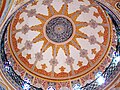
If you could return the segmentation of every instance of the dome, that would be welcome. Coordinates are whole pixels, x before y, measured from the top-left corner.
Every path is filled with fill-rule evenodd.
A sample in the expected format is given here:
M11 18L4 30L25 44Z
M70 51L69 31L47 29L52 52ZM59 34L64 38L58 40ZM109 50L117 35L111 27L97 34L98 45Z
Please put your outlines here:
M112 22L111 18L107 10L98 3L93 0L35 0L27 2L26 4L21 5L19 9L16 9L14 13L12 13L8 19L3 27L1 42L1 54L5 57L1 60L5 63L2 67L7 69L7 72L11 71L20 81L18 86L26 87L24 85L29 88L31 84L33 88L45 89L50 90L70 90L69 87L78 88L84 87L88 84L93 82L96 78L97 72L100 72L105 78L104 74L107 68L110 67L113 59L112 59L114 52L116 56L116 51L118 44L117 39L119 34L116 34L117 30L115 30L116 28ZM23 85L22 81L27 83ZM12 79L16 82L16 78ZM9 72L9 76L12 77L12 76ZM8 67L4 66L8 64Z

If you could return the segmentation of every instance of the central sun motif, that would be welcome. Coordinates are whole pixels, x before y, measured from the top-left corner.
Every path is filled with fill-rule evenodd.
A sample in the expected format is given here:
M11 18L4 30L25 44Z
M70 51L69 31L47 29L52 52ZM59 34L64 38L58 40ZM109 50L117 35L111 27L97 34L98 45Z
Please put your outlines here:
M32 27L30 28L34 31L38 30L37 31L41 33L35 38L33 40L34 43L38 42L42 40L44 41L43 47L46 46L45 50L44 51L51 46L52 46L53 51L53 55L56 54L57 56L57 53L61 47L63 49L67 56L69 56L69 49L67 53L66 50L67 49L69 48L69 45L73 45L75 48L80 50L81 47L76 40L76 38L82 38L86 39L89 37L86 34L82 33L79 29L83 27L88 26L88 24L89 23L85 22L76 21L77 18L81 12L81 10L77 10L75 13L69 14L68 13L68 5L66 2L62 7L60 11L58 13L51 4L50 6L49 4L48 8L48 12L49 12L48 16L47 16L41 14L37 14L36 17L43 23ZM56 53L54 53L54 49L56 49Z

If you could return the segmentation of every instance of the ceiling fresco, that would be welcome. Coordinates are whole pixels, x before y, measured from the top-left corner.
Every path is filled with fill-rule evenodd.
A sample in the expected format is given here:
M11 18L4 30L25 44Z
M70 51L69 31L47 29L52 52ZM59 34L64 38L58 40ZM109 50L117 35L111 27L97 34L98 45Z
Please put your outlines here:
M120 17L119 13L120 9L120 4L119 0L117 1L106 0L31 0L25 3L21 3L25 0L16 0L15 5L19 5L19 8L13 9L13 13L9 14L8 18L3 22L5 23L1 26L0 41L0 57L1 71L3 75L10 84L17 90L102 90L104 87L104 90L110 90L110 85L116 77L119 81L120 62ZM115 84L118 84L117 88L119 88L119 82ZM111 86L112 89L114 90L114 87Z

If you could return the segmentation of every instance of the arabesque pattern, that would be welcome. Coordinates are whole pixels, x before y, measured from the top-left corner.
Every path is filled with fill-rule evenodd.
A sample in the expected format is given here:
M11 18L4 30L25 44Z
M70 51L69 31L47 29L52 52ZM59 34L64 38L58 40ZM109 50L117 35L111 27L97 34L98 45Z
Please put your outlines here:
M25 69L34 74L43 78L48 79L57 80L67 80L71 78L71 79L79 77L87 73L92 70L103 61L107 54L111 46L112 36L112 32L110 24L111 23L109 18L108 18L106 13L95 3L91 0L86 0L82 1L76 0L65 0L61 1L53 0L40 0L29 4L23 8L19 10L18 11L12 21L8 34L9 39L8 40L9 46L11 50L12 55L17 62Z

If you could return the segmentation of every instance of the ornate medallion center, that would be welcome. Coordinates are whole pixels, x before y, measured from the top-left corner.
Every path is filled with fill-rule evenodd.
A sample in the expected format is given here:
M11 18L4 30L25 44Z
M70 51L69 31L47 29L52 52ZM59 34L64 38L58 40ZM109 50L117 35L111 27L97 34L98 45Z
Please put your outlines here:
M65 42L70 39L73 34L74 31L72 30L74 30L72 22L67 18L66 17L58 16L56 17L52 17L54 18L49 19L45 26L45 33L47 37L47 39L48 39L53 42L56 43L61 43Z

